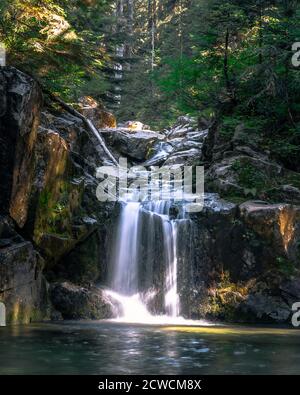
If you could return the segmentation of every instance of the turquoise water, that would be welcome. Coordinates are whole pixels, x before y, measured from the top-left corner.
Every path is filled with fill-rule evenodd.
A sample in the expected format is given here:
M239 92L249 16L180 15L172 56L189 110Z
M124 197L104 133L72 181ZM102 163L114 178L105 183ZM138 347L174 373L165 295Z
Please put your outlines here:
M238 327L233 326L223 327L162 327L122 324L106 322L66 322L57 324L42 324L27 326L0 328L0 374L123 374L240 374L300 374L300 330L286 329Z

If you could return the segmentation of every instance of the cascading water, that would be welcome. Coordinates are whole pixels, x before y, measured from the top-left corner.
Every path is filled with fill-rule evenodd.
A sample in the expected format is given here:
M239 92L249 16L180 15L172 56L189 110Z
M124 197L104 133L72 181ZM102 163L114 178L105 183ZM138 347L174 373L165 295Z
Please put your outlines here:
M118 232L111 264L113 268L111 283L111 290L106 292L108 296L117 301L119 305L119 320L127 322L159 323L166 322L170 322L170 319L180 319L180 307L178 291L178 252L177 243L178 225L183 221L189 221L184 219L170 219L170 213L171 203L168 201L157 201L159 202L141 203L126 203L122 208ZM164 295L163 312L159 315L152 315L147 307L147 300L152 297L151 291L142 292L139 286L139 266L143 258L141 252L140 241L143 237L143 232L147 232L147 235L152 236L155 232L155 223L159 223L162 230L162 246L163 250L162 255L164 262ZM151 237L147 237L147 243L146 247L149 255L155 248L155 240ZM143 216L146 216L147 224L146 228L142 226Z
M125 205L122 210L115 252L113 270L114 270L112 282L112 288L118 293L130 296L136 294L138 290L137 274L138 268L138 231L140 207L140 203L130 203Z
M178 265L177 248L177 225L175 221L164 221L164 234L167 253L167 268L166 287L167 291L165 297L165 305L167 314L172 317L178 317L180 313L179 297L178 293L177 276Z

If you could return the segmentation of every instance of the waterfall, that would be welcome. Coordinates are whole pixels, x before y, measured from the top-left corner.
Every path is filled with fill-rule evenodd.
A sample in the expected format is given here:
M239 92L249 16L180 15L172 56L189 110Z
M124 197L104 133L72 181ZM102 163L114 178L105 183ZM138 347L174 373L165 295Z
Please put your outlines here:
M111 265L112 269L112 277L110 282L111 288L107 293L110 297L118 302L121 307L119 310L119 318L127 322L152 322L164 317L176 318L180 316L180 307L178 291L178 250L177 245L178 241L177 237L178 225L182 220L170 220L170 213L171 203L168 201L156 201L158 202L140 203L133 203L129 202L123 205L119 222L117 235L113 249L113 253ZM139 281L139 273L143 258L141 252L140 242L143 237L143 232L147 232L145 239L147 240L146 250L148 258L146 264L151 265L150 259L154 259L153 252L156 248L153 236L155 232L155 225L158 220L162 230L162 252L164 272L164 282L163 286L164 298L163 310L160 316L155 316L151 314L147 307L147 300L153 296L151 290L142 290ZM142 226L143 216L147 218L146 228Z
M140 203L128 203L122 210L118 232L115 253L113 260L113 268L114 272L112 282L112 289L121 294L131 296L137 293L138 289L138 280L137 276L138 270L138 231L140 208Z
M150 210L152 216L157 214L161 218L163 229L163 239L164 253L166 265L166 271L165 282L166 292L164 298L164 302L166 313L169 316L174 318L179 316L180 312L177 276L178 266L177 243L177 220L170 220L170 211L171 205L169 201L159 201L150 203L149 212ZM154 231L150 227L149 231Z
M175 221L170 222L166 221L164 223L164 231L165 247L167 254L167 268L166 287L167 291L165 295L165 305L167 314L172 317L178 317L180 311L178 290L177 279L178 261L177 250L177 225Z

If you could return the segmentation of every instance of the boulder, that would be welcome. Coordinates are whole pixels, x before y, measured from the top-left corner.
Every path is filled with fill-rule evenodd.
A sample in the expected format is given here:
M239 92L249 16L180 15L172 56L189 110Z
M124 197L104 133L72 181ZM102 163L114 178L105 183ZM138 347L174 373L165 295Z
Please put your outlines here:
M250 321L259 322L259 321L267 323L270 322L283 323L287 323L291 316L291 308L292 304L288 304L281 296L271 295L265 293L257 292L259 293L250 294L248 298L244 301L237 307L237 312L240 311L241 316L249 317L248 320Z
M145 130L150 130L150 126L146 125L139 121L127 121L126 123L121 126L122 127L127 128L131 130L140 130L138 131Z
M113 129L115 130L105 131L104 130L103 135L108 145L113 148L113 150L124 156L132 159L138 161L145 161L148 157L149 153L156 142L164 139L164 136L156 132L150 131L139 131L132 133L125 129Z
M300 266L297 260L299 256L300 224L300 207L296 207L288 204L277 204L273 205L263 202L250 201L245 203L240 206L240 216L244 223L253 230L274 249L274 253L277 252L278 256L283 255L295 262L300 269Z
M282 186L275 187L268 190L264 193L265 198L269 200L269 201L278 202L283 202L295 205L300 205L300 189L295 187L291 185L280 185Z
M207 187L211 191L217 192L223 195L236 195L257 197L261 191L265 189L270 180L283 175L283 170L281 166L269 160L264 156L257 153L253 156L249 156L250 151L247 149L247 155L243 154L246 151L232 152L228 151L226 155L221 159L213 163L206 172L206 181Z
M75 320L90 319L96 320L113 318L113 306L109 299L105 298L101 290L95 287L91 288L84 288L68 282L61 283L54 283L51 285L50 294L51 300L55 309L62 314L63 319Z
M95 126L99 129L106 128L115 128L117 125L116 119L113 114L109 112L104 108L103 104L97 101L93 98L89 96L85 96L79 99L78 107L78 111L87 118L91 120Z

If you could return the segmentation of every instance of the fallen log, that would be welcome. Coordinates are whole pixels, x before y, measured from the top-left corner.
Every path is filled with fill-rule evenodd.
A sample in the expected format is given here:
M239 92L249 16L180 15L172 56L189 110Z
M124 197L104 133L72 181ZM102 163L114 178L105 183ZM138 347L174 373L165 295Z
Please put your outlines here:
M91 120L87 118L78 111L63 101L63 100L56 96L52 93L46 90L43 91L49 96L51 100L57 103L65 110L72 115L79 118L84 122L85 126L89 129L99 142L103 149L106 154L109 158L114 164L114 165L118 166L118 162L117 161L110 151L106 145L106 144L100 133Z

